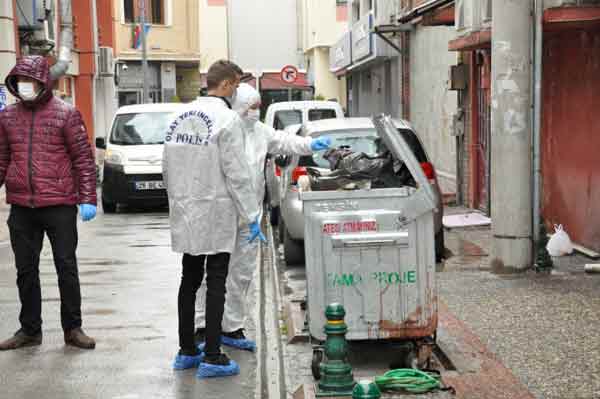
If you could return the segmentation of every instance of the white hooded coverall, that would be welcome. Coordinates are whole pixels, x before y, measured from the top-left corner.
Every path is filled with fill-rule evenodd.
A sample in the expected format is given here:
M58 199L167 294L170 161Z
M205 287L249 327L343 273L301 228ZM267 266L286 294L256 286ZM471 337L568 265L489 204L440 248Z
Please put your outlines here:
M245 124L246 145L245 152L254 182L256 201L262 211L265 188L264 167L267 154L306 155L312 154L310 137L299 137L282 131L278 131L260 122L256 122L244 116L248 107L260 101L260 94L249 85L243 83L238 87L236 101L232 109L241 114ZM247 241L249 231L247 225L240 225L235 249L231 256L229 272L226 285L227 293L222 328L223 332L234 332L240 329L244 328L246 315L246 296L252 277L257 265L259 246L259 239L249 245ZM196 311L196 328L205 328L205 299L206 285L204 281L197 296Z
M211 255L221 253L233 253L236 248L239 226L246 226L257 219L259 211L254 184L255 176L249 173L250 169L246 156L241 156L245 150L243 124L237 113L228 108L224 100L212 97L204 97L199 100L185 106L170 126L166 134L163 156L163 177L169 197L169 207L172 248L174 252L195 255Z

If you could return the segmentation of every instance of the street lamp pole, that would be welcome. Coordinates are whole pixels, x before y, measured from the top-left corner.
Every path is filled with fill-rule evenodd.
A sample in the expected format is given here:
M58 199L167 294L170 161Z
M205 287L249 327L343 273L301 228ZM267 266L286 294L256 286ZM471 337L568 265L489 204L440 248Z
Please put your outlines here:
M146 13L145 0L140 0L140 20L141 30L140 30L142 46L142 63L143 85L143 94L142 103L149 103L149 93L148 70L147 52L146 33L145 27L146 23Z

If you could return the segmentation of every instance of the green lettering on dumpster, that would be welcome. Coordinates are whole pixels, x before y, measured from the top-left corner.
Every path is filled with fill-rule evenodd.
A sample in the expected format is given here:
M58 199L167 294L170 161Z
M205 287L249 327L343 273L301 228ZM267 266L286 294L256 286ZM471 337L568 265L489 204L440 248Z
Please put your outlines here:
M369 273L369 278L377 283L381 287L402 285L415 284L417 281L417 272L414 270L401 273L397 272L391 272L377 271ZM346 287L351 287L363 285L366 281L362 274L358 273L327 273L327 285L329 288Z

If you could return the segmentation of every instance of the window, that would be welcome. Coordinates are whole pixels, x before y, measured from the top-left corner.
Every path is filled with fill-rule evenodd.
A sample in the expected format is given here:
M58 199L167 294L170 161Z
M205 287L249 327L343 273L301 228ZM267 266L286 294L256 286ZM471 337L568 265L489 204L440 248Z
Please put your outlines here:
M165 135L169 125L175 116L175 114L166 112L158 113L147 113L125 114L119 115L115 118L110 141L113 144L122 145L163 144Z
M276 112L274 119L274 128L278 130L282 130L291 125L298 124L302 124L302 115L301 111L295 110L285 110Z
M151 6L149 12L150 17L151 15L151 20L153 24L164 24L164 6L163 1L165 0L151 0L149 2Z
M135 19L134 6L134 0L124 0L124 10L125 22L128 23L133 23Z
M145 0L146 14L145 12L147 22L152 24L159 25L165 24L165 4L166 0ZM141 6L141 0L123 0L124 18L126 23L135 23L139 22Z
M309 121L314 121L326 119L334 119L336 118L336 114L335 110L331 109L310 109L309 112L308 117Z

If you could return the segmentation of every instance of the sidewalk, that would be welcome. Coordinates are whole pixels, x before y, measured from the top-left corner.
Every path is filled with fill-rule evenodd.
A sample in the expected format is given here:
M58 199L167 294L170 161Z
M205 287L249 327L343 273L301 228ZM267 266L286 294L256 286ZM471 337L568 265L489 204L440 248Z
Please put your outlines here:
M520 380L537 398L552 399L557 398L591 399L600 398L600 297L598 289L600 285L600 275L588 275L583 272L583 265L591 262L583 256L576 255L555 259L555 269L550 275L530 271L520 274L499 275L493 273L488 261L491 242L490 229L462 229L448 232L446 246L454 255L444 265L438 276L440 297L450 311L468 327Z

